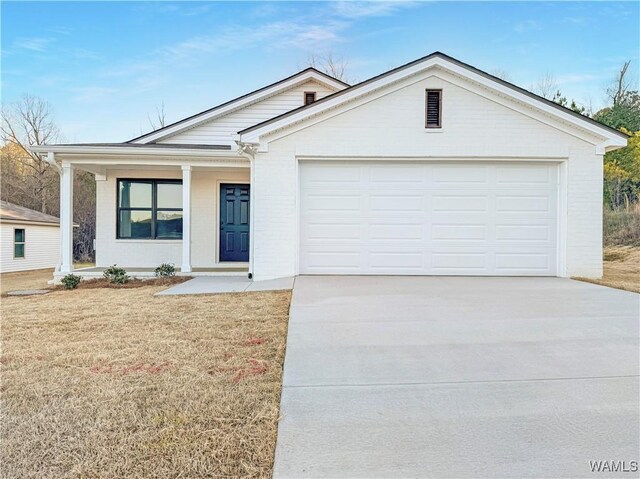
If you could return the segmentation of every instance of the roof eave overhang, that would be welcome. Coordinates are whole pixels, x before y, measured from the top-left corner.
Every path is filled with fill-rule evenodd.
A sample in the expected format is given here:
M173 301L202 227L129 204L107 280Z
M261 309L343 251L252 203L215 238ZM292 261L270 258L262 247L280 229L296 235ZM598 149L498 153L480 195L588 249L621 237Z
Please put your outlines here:
M223 158L243 160L234 150L224 150L193 148L164 148L160 149L152 147L145 148L138 146L133 147L119 146L115 147L111 146L79 146L57 145L39 145L28 147L31 152L45 154L54 153L57 159L74 158L86 158L99 156L102 157L120 157L124 156L132 158Z
M301 122L310 117L314 117L367 94L398 82L407 77L418 74L433 67L438 67L471 80L503 95L530 106L569 125L586 131L601 139L597 144L598 148L606 152L626 146L628 135L594 123L562 110L516 88L505 85L458 63L439 56L431 56L420 62L416 63L360 86L356 85L344 92L320 101L292 114L286 114L280 119L270 120L238 132L238 141L249 144L260 144L265 136Z
M46 226L59 227L59 223L48 222L40 221L34 221L21 219L11 218L0 218L0 223L5 224L33 225L36 226Z

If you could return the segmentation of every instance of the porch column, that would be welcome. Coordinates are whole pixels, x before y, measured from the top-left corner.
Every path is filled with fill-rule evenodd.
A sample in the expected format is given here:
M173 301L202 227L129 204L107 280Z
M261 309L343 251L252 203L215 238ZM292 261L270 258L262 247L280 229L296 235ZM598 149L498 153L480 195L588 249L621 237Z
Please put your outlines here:
M249 273L248 275L249 279L253 279L254 275L254 244L255 246L254 237L254 222L256 202L255 201L255 156L249 156L250 164L250 187L249 194L250 192L249 205Z
M73 271L73 172L74 174L72 165L63 163L61 168L60 179L61 177L60 190L60 230L61 252L61 259L60 272L65 273L69 273Z
M182 165L182 189L183 199L182 203L183 213L182 250L182 259L181 272L188 273L192 271L191 264L191 177L192 169L191 165Z

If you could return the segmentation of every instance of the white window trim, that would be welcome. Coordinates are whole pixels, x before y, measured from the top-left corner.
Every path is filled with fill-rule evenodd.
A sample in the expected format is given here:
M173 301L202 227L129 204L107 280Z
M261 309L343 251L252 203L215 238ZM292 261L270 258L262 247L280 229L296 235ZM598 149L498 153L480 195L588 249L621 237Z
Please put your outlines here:
M15 228L14 226L13 231L13 259L18 260L22 260L26 259L26 228ZM16 230L21 230L23 231L23 235L24 241L22 242L16 242L15 239L15 234ZM15 246L21 244L23 245L23 256L16 256L15 253Z

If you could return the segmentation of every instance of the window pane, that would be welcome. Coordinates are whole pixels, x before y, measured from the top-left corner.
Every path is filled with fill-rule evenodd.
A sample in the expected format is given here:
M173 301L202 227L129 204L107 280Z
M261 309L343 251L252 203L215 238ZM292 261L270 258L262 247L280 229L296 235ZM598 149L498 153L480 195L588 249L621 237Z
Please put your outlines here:
M157 209L166 208L182 208L182 184L178 183L157 183Z
M15 244L14 247L14 257L19 258L24 258L25 254L25 245L23 244Z
M120 207L152 208L152 183L144 183L132 181L120 181L119 202Z
M162 239L182 239L182 211L157 211L156 232L156 237Z
M17 243L24 243L25 241L25 230L23 229L15 229L14 232L14 241Z
M150 210L145 211L120 211L120 226L119 237L124 238L151 238L151 222L152 214Z

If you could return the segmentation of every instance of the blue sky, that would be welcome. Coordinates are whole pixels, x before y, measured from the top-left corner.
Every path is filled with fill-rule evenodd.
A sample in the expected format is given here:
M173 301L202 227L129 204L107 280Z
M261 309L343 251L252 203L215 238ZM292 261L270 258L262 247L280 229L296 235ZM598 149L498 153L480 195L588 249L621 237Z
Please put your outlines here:
M504 70L512 82L529 89L545 72L554 76L564 95L599 109L605 102L603 90L624 60L631 59L634 79L638 77L640 34L640 2L286 2L264 3L241 2L2 2L2 102L13 102L26 93L43 97L53 105L58 123L68 142L124 141L150 130L148 116L164 101L167 120L172 122L285 77L305 67L309 54L330 52L348 61L348 78L359 81L437 50L489 72Z

